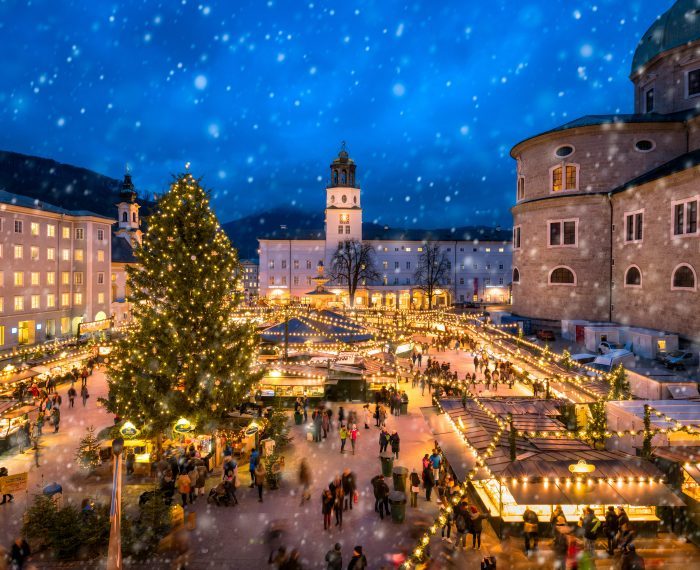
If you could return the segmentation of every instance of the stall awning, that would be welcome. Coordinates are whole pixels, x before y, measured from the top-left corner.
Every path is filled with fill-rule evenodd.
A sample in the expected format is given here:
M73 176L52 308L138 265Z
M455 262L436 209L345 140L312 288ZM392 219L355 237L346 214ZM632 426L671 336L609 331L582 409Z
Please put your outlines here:
M9 376L0 379L0 384L12 384L35 377L40 374L31 369L27 369L15 373Z
M569 504L602 505L615 505L627 503L618 492L617 494L615 485L611 486L605 481L595 481L589 484L585 482L577 483L573 482L568 485L564 484L559 485L565 495L567 496Z
M570 504L571 502L562 492L557 485L551 483L547 484L541 483L518 483L514 485L506 483L508 489L518 505L555 505Z
M688 465L683 467L683 468L694 481L700 486L700 468L692 465Z
M18 408L12 410L3 414L2 417L5 419L14 419L20 417L24 415L32 412L38 409L36 405L25 405Z
M666 486L662 484L634 483L624 483L620 485L613 484L614 489L623 497L625 504L645 506L651 505L656 506L667 506L678 507L685 506L685 503Z

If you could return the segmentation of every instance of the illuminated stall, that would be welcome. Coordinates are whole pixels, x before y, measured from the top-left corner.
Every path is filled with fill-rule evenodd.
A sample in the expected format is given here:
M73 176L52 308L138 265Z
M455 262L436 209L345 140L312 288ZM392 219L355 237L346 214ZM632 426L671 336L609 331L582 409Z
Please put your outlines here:
M440 400L442 434L435 433L438 441L447 434L445 422L451 426L452 435L446 457L458 478L477 466L480 457L487 457L471 479L471 484L483 508L491 511L493 524L500 531L506 526L517 532L522 528L522 515L528 507L537 513L542 524L547 526L554 508L560 504L569 522L578 521L585 507L590 506L600 518L609 506L623 506L638 532L656 532L660 519L657 510L661 507L682 507L686 504L674 494L666 484L663 473L649 461L617 452L596 450L570 433L551 410L542 409L537 413L517 413L521 404L510 406L508 400L470 400L464 408L460 399ZM531 400L530 408L537 408L539 404L549 407L551 402ZM461 438L462 449L454 443Z
M29 419L29 415L37 411L37 406L30 404L25 404L13 400L0 403L0 450L9 448L16 444L16 435L19 430Z
M325 396L326 374L310 373L308 367L288 365L280 366L268 371L259 382L258 394L265 403L275 398L282 398L285 404L291 406L296 398L307 397L311 399L321 399Z

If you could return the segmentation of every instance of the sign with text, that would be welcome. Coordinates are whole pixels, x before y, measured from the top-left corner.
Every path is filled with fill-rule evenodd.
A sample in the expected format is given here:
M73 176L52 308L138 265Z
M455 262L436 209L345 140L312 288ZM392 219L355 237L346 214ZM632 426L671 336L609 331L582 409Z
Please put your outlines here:
M85 322L79 323L78 330L78 336L83 335L81 334L96 332L109 329L112 327L112 318L97 321Z
M27 490L28 482L28 473L26 472L12 475L0 478L0 491L4 494L12 494L21 492Z

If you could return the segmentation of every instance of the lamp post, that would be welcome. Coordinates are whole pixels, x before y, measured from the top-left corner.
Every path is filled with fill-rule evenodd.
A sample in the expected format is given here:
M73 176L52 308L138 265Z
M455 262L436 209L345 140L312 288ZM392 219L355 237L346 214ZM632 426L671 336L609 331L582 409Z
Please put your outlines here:
M113 466L113 480L110 515L110 535L108 551L107 570L122 570L121 537L121 475L122 467L121 460L121 456L124 446L124 439L120 437L113 440L112 449L114 459Z

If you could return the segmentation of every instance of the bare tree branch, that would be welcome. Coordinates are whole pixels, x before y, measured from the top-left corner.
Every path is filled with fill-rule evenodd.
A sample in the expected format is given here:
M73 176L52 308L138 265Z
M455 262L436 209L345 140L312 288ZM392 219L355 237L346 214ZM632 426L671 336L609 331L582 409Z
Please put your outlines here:
M422 253L420 254L417 267L414 276L418 288L424 292L428 299L428 308L432 310L433 300L435 296L435 291L447 284L451 269L450 262L446 254L436 242L425 242Z
M333 282L347 287L350 305L354 307L355 293L359 286L378 280L380 276L374 265L374 251L372 246L355 240L348 240L340 243L331 261L330 276Z

